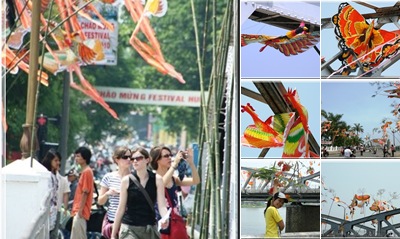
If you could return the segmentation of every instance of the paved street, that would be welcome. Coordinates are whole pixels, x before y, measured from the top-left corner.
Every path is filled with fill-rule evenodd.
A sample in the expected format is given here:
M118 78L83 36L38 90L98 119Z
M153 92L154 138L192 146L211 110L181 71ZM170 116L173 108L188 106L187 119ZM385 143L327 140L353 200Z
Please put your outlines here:
M373 154L373 152L365 151L361 157L360 151L356 151L356 157L354 158L383 158L383 153L382 149L378 150L377 150L376 154ZM340 151L329 151L329 156L326 158L344 158L340 153ZM400 158L400 152L398 151L396 151L394 155L394 158ZM392 158L391 155L390 157L386 157L388 158ZM323 157L321 158L325 158L327 157Z

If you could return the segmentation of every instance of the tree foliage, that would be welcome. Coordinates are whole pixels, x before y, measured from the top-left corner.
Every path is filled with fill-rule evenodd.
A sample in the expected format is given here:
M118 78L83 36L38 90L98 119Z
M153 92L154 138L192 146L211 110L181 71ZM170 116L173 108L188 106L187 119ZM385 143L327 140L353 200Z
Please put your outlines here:
M167 62L174 66L177 71L182 73L187 84L182 84L168 75L163 75L145 62L129 43L129 39L135 26L126 10L123 11L119 28L118 66L90 66L82 67L84 75L88 81L95 86L126 87L138 89L193 90L200 90L199 69L198 70L192 11L189 1L179 0L169 2L167 14L160 18L152 17L150 20L161 46L162 51ZM166 107L109 103L110 107L114 109L120 117L119 121L114 119L99 105L89 100L80 92L70 89L70 114L68 147L69 151L74 150L78 142L74 139L78 137L89 143L93 144L100 140L106 135L114 135L122 137L131 134L131 129L126 124L131 112L150 113L161 121L168 131L172 133L179 133L183 128L187 128L189 140L196 140L199 133L199 123L200 108L184 107ZM6 91L6 119L8 124L7 143L9 150L18 151L20 139L22 135L22 125L25 121L27 78L27 74L21 72L16 75L7 74ZM50 74L49 87L40 86L38 103L36 112L45 114L51 117L61 115L62 109L62 86L64 74L60 73L55 76ZM205 53L202 57L204 65L205 88L207 89L212 65L211 50L212 38L210 25L204 33L200 32L200 51ZM198 29L203 29L211 19L206 14L206 2L201 1L196 4L196 13ZM58 128L54 127L49 132L48 141L58 142L60 137ZM218 30L224 9L225 3L220 2L216 21Z
M363 132L363 128L361 124L355 122L354 127L349 125L344 121L342 120L343 114L334 114L330 112L326 112L325 110L321 110L321 115L326 121L330 121L330 129L326 131L322 132L321 139L328 141L332 141L332 146L351 146L349 145L355 146L360 144L364 141L359 137L358 133ZM351 135L348 133L352 130L356 131L356 135ZM324 125L321 123L321 127Z

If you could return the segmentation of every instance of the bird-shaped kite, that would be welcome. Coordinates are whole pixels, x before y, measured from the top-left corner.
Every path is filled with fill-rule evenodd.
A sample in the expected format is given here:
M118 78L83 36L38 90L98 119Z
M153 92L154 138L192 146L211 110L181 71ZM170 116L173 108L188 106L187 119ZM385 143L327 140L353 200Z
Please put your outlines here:
M356 70L358 60L363 66L363 70L367 71L374 67L378 66L382 61L395 55L400 47L399 31L392 31L392 32L381 29L374 29L374 20L370 23L367 22L363 16L350 5L346 3L339 4L338 13L332 17L332 21L335 26L335 33L339 41L338 45L342 52L342 53L338 60L342 61L342 75L347 75Z
M286 158L289 157L293 158L306 157L320 157L314 153L309 151L308 137L310 132L308 124L308 112L306 108L301 103L296 89L294 90L289 88L287 94L284 96L287 102L291 104L298 113L298 117L297 118L291 127L287 138L285 142L284 148L282 156Z
M242 105L241 113L245 112L249 113L253 120L254 124L247 126L241 139L242 145L250 147L261 148L282 147L287 136L289 127L286 126L292 125L294 117L294 113L293 112L274 115L269 117L266 121L262 121L255 112L254 108L248 103L247 105Z
M310 33L304 22L300 22L302 23L295 29L288 32L282 36L273 36L250 34L241 34L241 45L242 47L252 43L260 43L265 45L259 49L261 53L268 45L278 50L286 56L296 55L305 51L316 44L319 40L320 32L318 31L314 31Z

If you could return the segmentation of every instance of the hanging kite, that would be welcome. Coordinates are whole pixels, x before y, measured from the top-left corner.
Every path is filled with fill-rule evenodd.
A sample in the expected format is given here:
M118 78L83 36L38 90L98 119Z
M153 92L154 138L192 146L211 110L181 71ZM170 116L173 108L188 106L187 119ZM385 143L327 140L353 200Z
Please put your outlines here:
M296 90L291 90L289 87L288 92L284 96L288 103L292 105L298 113L297 119L294 112L278 114L269 117L265 122L261 120L255 112L254 108L249 103L241 106L241 112L245 112L249 113L255 123L247 126L241 139L241 142L243 146L262 148L283 147L283 151L282 158L298 158L303 157L307 158L314 157L319 157L319 155L309 150L308 137L310 132L308 124L308 110L301 104Z
M322 121L322 126L321 130L322 134L324 132L326 132L330 130L332 121L324 121L323 123Z
M304 22L300 22L302 23L295 29L288 32L284 35L275 37L275 36L260 35L252 34L241 34L241 45L242 47L252 43L260 43L264 45L259 51L262 52L268 45L278 50L286 56L296 55L305 51L316 44L319 40L320 32L318 31L309 32L309 29L306 27Z
M254 108L248 103L247 105L242 105L241 108L242 108L241 112L247 112L253 118L254 124L247 126L241 139L242 145L250 147L261 148L282 147L288 133L288 125L292 125L294 117L294 113L293 112L274 115L269 117L266 121L262 121L255 112Z
M113 31L114 26L104 18L91 2L66 0L66 1L57 0L53 1L58 8L59 24L54 20L47 20L43 14L50 6L50 0L41 1L40 19L41 25L39 37L47 51L40 57L39 62L45 69L54 74L66 70L77 75L80 83L71 81L71 87L82 92L105 108L114 118L118 119L117 114L108 105L93 86L86 80L81 71L81 66L90 64L104 58L104 54L101 43L94 39L87 40L78 20L77 14L103 29ZM182 83L186 83L181 74L175 71L174 67L165 61L160 46L147 17L152 16L162 17L167 11L167 0L148 0L143 8L142 1L134 1L126 0L125 5L130 13L132 18L137 24L130 39L130 43L147 62L163 74L168 74L175 78ZM6 21L7 42L2 41L2 65L7 69L7 73L16 74L20 68L29 74L29 63L22 60L29 57L29 50L22 54L24 50L22 45L25 34L30 31L32 23L31 13L32 9L31 1L18 0L16 1L7 1L6 12L2 11L3 17ZM48 86L48 73L38 71L38 79L43 85ZM150 43L141 42L137 35L140 31ZM12 15L14 10L19 17L17 23ZM103 0L102 3L114 3L114 0ZM53 39L55 44L49 44L49 38ZM16 25L19 28L13 29Z
M358 66L357 61L361 63L364 72L368 71L375 67L379 66L385 59L389 59L396 54L400 47L400 31L388 31L381 29L375 29L374 20L372 20L369 24L362 15L350 5L346 3L339 4L338 13L332 17L332 21L335 26L335 30L334 31L339 41L338 45L342 52L341 56L338 58L342 62L341 75L347 75L356 70Z
M298 117L290 128L289 133L285 142L282 157L287 158L298 158L303 157L307 158L312 157L319 157L319 155L314 153L309 150L308 137L310 132L308 122L308 112L306 108L300 103L300 99L298 95L297 90L293 90L289 88L287 94L284 96L287 102L292 105L294 109L298 112Z

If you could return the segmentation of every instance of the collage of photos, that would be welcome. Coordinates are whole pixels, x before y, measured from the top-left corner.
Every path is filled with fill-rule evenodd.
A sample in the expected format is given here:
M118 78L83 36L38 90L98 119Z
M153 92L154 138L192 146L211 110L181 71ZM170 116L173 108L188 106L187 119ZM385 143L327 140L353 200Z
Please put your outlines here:
M347 2L331 1L240 1L240 8L240 108L240 187L241 191L240 212L240 238L371 238L400 237L400 180L396 178L400 167L400 1L351 1Z

